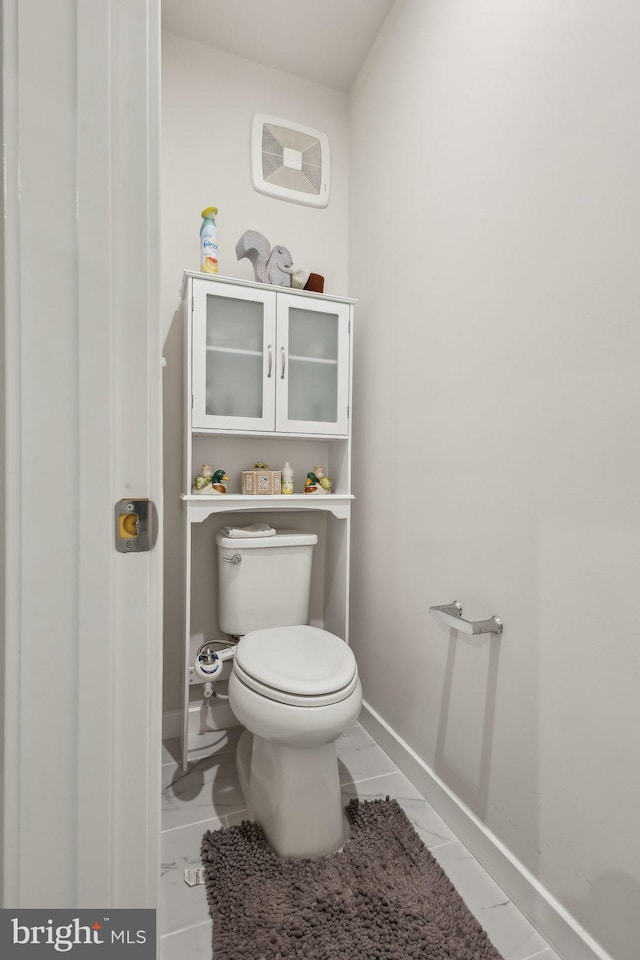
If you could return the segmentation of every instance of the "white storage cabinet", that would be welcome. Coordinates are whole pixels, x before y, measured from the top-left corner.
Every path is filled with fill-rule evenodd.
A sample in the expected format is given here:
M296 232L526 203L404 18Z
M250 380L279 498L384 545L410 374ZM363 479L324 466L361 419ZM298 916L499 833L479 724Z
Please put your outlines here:
M207 278L190 278L193 329L192 354L193 400L192 427L199 429L255 430L340 435L348 434L350 361L349 337L350 309L348 304L315 296L302 296L262 286L252 287L211 283Z
M182 738L184 769L189 761L207 754L233 719L225 701L203 701L202 682L194 675L193 664L198 647L206 640L225 638L218 627L215 534L224 525L266 520L275 527L302 528L319 534L313 562L311 622L348 640L348 611L351 492L351 391L354 300L187 272L182 287L185 327L185 438L183 484L185 563L184 655ZM294 471L295 491L292 495L242 495L241 473L259 459L280 470L288 460ZM193 495L191 484L205 462L225 469L230 478L227 495ZM331 495L304 495L304 476L317 465L322 465L334 484ZM229 665L215 689L225 692Z

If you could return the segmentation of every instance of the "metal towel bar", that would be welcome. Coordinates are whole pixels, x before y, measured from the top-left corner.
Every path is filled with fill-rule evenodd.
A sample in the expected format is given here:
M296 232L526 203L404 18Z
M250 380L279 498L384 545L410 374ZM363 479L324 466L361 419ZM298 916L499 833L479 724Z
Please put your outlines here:
M503 622L499 617L495 616L483 621L470 621L462 618L462 606L457 600L450 604L429 607L430 614L447 625L468 635L473 635L487 633L494 633L501 634L503 630Z

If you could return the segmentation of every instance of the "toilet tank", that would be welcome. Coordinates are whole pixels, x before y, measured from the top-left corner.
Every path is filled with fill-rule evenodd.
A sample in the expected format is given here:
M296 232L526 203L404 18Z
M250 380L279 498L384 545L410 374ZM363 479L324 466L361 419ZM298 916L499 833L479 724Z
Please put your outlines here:
M218 560L218 592L219 626L222 631L233 636L241 636L253 630L277 626L307 624L309 620L309 603L313 547L319 538L315 534L292 530L282 530L272 536L256 538L230 538L218 533L216 537Z

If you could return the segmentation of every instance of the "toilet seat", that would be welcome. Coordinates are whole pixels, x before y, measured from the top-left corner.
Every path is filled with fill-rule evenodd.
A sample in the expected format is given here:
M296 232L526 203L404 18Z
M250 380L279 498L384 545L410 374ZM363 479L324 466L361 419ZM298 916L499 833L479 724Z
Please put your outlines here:
M359 679L357 673L348 685L336 691L321 695L297 695L270 686L245 673L235 662L233 672L237 679L255 692L268 699L284 704L305 708L326 706L337 703L348 698L358 686Z
M342 639L326 631L306 625L297 625L256 630L247 634L238 642L233 670L239 680L251 689L271 700L300 707L324 706L339 702L350 696L358 685L357 665L353 653Z

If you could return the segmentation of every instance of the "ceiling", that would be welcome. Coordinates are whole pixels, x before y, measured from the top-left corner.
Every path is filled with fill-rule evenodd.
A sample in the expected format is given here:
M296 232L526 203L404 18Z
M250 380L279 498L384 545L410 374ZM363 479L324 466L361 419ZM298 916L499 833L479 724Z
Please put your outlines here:
M349 90L395 0L162 0L162 28L186 38L198 41L247 59L343 91Z

